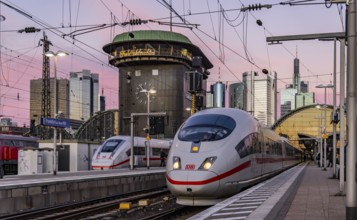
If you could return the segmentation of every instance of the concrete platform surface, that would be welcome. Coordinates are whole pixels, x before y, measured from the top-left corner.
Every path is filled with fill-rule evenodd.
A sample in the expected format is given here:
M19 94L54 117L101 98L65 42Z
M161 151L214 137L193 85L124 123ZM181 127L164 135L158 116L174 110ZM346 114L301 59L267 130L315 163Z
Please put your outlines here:
M91 171L84 171L72 173L66 172L60 172L55 176L50 174L6 176L4 179L0 179L0 216L8 214L25 210L36 209L95 199L102 198L115 195L119 195L127 193L153 189L166 186L165 170L163 168L159 169L148 169L143 169L125 170Z
M288 201L283 209L287 210L286 216L280 216L281 219L290 220L341 220L346 218L345 196L339 196L339 179L330 179L332 176L332 169L328 167L327 171L322 171L322 168L318 167L311 161L306 167L302 177L301 182L296 191L295 195L291 195L291 202Z
M311 161L307 161L296 166L280 174L273 178L263 182L223 201L190 218L190 220L204 219L207 220L240 220L242 219L251 220L341 220L346 218L345 196L340 196L338 179L331 179L332 175L332 170L330 167L326 172Z

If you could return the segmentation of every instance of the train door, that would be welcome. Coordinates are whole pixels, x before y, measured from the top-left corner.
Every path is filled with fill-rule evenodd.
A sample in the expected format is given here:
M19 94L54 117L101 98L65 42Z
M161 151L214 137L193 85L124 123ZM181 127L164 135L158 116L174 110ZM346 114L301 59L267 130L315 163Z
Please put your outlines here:
M260 130L258 134L258 151L256 160L257 164L257 168L259 173L259 175L261 175L263 171L264 161L264 156L263 149L264 143L264 139L262 131Z
M262 174L269 173L271 169L271 162L270 164L271 158L270 139L266 137L262 138L264 139L262 150L263 159L262 164Z
M137 167L142 167L146 166L146 148L141 146L134 146L134 166Z
M260 144L259 139L259 133L254 133L252 137L252 142L253 152L250 157L251 167L251 172L253 176L259 176L261 173L261 169L259 163L258 165L259 158L261 154L260 152L261 152Z

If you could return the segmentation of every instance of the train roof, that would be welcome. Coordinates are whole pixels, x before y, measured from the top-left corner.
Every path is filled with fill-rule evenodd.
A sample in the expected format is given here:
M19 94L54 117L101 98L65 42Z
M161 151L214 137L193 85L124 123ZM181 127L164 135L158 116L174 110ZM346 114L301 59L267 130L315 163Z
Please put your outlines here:
M266 127L261 123L253 116L248 112L240 109L232 108L210 108L198 112L193 115L194 116L198 115L211 114L217 114L226 115L232 117L233 119L237 121L248 120L254 122L261 127Z
M171 139L156 139L152 138L154 139L150 139L150 141L157 142L158 144L162 144L170 146L171 145L173 140ZM117 135L119 136L113 136L105 140L105 141L113 139L123 139L129 141L131 141L131 136L121 135ZM142 137L134 136L134 141L135 143L140 142L142 143L143 142L148 140L144 137Z
M13 140L25 140L32 141L36 141L40 138L34 137L27 137L19 135L2 134L1 134L0 135L0 139Z

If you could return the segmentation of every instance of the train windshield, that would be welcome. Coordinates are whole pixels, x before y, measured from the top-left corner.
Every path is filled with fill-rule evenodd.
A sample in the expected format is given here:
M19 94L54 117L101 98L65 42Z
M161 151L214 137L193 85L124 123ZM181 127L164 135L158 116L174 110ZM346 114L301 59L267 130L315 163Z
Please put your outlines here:
M206 115L201 115L190 118L186 121L184 125L180 130L178 136L179 140L184 141L191 141L195 142L208 141L214 141L222 139L228 136L232 132L236 125L235 121L230 117L225 115L211 114Z
M116 139L111 139L113 140L108 140L104 145L101 150L101 152L106 153L104 152L110 153L115 151L121 144L122 142L123 144L124 140Z

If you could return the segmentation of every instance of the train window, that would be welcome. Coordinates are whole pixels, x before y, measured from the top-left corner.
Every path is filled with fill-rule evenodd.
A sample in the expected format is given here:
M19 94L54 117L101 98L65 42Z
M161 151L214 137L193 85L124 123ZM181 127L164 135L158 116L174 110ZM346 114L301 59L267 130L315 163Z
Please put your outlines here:
M160 150L162 149L158 148L152 148L152 155L155 156L159 156L160 154Z
M278 155L282 155L281 143L280 142L272 141L271 139L270 144L271 142L271 147L272 151L271 149L271 154Z
M146 155L145 150L147 150L143 147L134 147L134 155Z
M264 143L263 153L267 154L271 154L272 149L271 148L271 140L269 138L265 138Z
M278 142L277 146L278 144L278 150L277 154L280 155L282 155L282 143L280 142Z
M261 153L261 149L262 143L261 141L257 141L257 144L253 145L255 146L255 148L254 152L257 153Z
M236 125L235 121L229 116L212 114L206 115L201 115L188 119L180 130L178 136L179 140L184 141L192 141L196 142L205 141L214 141L222 139L228 136L232 132Z
M110 152L108 153L114 152L121 143L125 141L122 140L114 139L110 140L108 140L103 146L101 150L101 152Z
M286 155L289 156L294 156L294 150L291 145L287 144L286 145Z
M254 149L256 144L258 143L257 138L257 134L255 133L253 133L247 136L241 141L238 144L235 148L238 153L241 159L249 155L254 153Z
M152 155L155 156L160 156L162 148L153 148L152 151ZM163 150L166 154L167 156L168 152L168 149L163 149Z
M3 142L4 146L13 146L12 141L10 140L4 140L4 144Z

